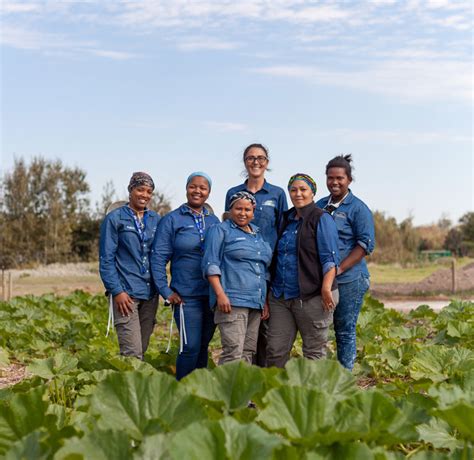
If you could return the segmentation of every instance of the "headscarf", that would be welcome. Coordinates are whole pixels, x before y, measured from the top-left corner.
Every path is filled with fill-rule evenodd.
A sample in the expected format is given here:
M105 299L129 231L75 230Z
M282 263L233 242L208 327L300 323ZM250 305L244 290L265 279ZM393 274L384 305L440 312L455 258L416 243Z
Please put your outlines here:
M245 191L240 191L231 196L229 204L229 208L230 210L237 201L242 199L250 201L254 209L256 206L256 200L253 194L250 193Z
M141 186L146 186L150 187L154 190L155 189L155 185L150 175L144 172L134 172L130 180L128 187L128 191L130 192L135 188Z
M305 182L311 188L313 195L316 195L317 187L316 183L312 177L306 174L302 173L298 173L290 177L287 188L290 190L292 184L296 181L301 180Z
M209 175L204 172L200 171L196 171L198 172L194 172L189 175L186 182L186 187L188 186L191 180L195 177L202 177L207 180L209 186L209 190L211 190L212 186L212 181Z

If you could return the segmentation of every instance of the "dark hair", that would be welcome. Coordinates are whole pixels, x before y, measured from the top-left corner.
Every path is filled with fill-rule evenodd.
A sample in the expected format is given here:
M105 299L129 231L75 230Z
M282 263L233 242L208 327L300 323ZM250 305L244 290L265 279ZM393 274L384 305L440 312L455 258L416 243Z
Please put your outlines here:
M246 154L253 148L258 148L263 150L264 151L267 158L268 159L269 159L269 155L268 150L263 144L258 143L254 143L249 145L244 149L243 156L242 158L245 163Z
M330 168L343 168L346 174L351 182L353 180L352 173L353 168L351 164L353 162L352 155L353 154L349 154L343 155L342 154L337 156L330 160L326 166L326 176Z
M270 160L268 150L263 144L257 143L252 143L246 147L243 153L242 160L245 165L245 160L246 156L251 149L254 148L258 148L263 150L266 156L268 161ZM247 177L248 175L247 171L248 170L244 169L241 174L243 177ZM267 167L266 171L270 172L272 170L271 169Z

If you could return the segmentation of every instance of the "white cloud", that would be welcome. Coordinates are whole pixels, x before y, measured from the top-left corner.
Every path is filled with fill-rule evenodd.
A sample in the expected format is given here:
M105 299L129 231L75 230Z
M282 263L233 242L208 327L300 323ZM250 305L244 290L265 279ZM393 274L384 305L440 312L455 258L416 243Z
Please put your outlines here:
M239 132L246 131L247 127L245 124L232 122L222 122L210 121L206 121L204 124L213 130L223 133L224 132Z
M266 75L303 79L313 84L339 87L386 95L400 99L405 102L414 102L426 100L454 100L471 103L472 97L471 65L467 62L446 60L442 61L417 61L393 60L375 64L358 70L335 71L311 66L272 66L253 69L254 72Z
M137 55L130 53L125 52L108 50L98 49L90 49L89 51L93 54L100 57L103 57L115 60L127 60L132 59L137 57Z
M225 41L223 40L205 37L191 37L181 41L177 43L177 48L183 51L206 50L230 50L235 49L241 46L239 43L235 42Z

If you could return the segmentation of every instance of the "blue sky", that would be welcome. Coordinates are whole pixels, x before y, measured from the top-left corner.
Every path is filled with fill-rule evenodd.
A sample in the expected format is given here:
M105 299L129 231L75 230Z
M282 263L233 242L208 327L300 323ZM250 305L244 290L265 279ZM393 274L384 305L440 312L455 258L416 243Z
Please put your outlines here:
M147 170L176 207L184 200L184 183L189 172L204 169L215 181L209 203L221 213L226 189L242 181L241 153L247 144L260 141L269 147L272 169L267 180L283 187L294 172L309 172L319 184L318 196L325 195L324 165L338 153L352 153L355 160L355 182L351 189L374 210L382 210L399 221L412 215L416 224L436 222L443 214L455 221L464 213L473 210L472 78L472 5L470 1L349 1L194 1L1 1L1 170L10 170L15 157L29 158L39 155L86 169L94 201L98 199L106 182L112 180L118 193L123 196L132 171Z

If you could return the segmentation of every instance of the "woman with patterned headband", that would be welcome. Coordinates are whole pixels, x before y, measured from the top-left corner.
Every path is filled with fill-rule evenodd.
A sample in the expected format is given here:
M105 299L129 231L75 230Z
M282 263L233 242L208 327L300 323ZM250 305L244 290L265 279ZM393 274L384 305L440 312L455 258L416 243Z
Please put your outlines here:
M272 255L271 247L262 237L258 228L252 221L256 204L255 196L245 191L239 191L229 198L229 210L230 218L222 223L211 228L206 241L202 269L211 286L211 304L215 309L214 319L220 331L223 350L219 360L219 364L242 359L251 364L256 348L260 320L268 318L268 307L266 303L267 283L269 279L269 267Z
M186 184L186 194L187 202L163 217L158 228L151 258L151 267L154 281L159 293L173 305L174 317L180 333L180 350L176 363L176 376L179 381L195 369L207 367L208 361L208 347L215 330L213 315L209 307L209 284L202 276L201 267L204 245L209 229L219 222L218 218L209 212L205 205L210 193L212 185L211 179L205 172L195 172L189 175ZM170 262L171 280L168 284L166 266Z
M107 214L100 228L100 275L111 300L110 311L117 333L121 355L132 356L142 359L148 346L150 337L154 327L158 301L158 297L151 278L149 259L152 245L160 217L157 213L147 208L155 187L152 177L143 172L137 172L132 175L128 188L129 194L129 202Z
M284 367L289 358L290 352L298 331L302 335L304 356L309 359L318 359L325 356L328 331L338 299L338 293L335 281L336 269L339 264L338 242L337 229L330 215L316 206L313 200L317 190L316 182L308 174L298 173L291 177L288 184L289 194L294 207L285 213L272 263L272 283L269 298L270 313L267 350L267 366Z
M230 206L230 198L236 193L240 191L246 191L254 195L256 202L253 223L259 227L261 235L264 240L268 242L273 251L277 240L278 227L280 226L283 214L288 208L285 191L280 187L273 185L266 181L265 177L270 160L268 150L263 144L254 143L247 146L243 153L243 160L246 178L245 182L228 190L225 202L225 210L229 212ZM266 366L266 341L268 321L262 321L260 325L259 336L256 354L254 358L254 363L262 367Z

